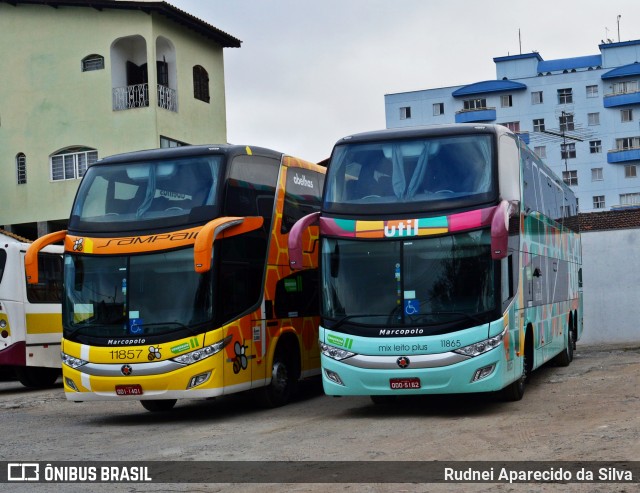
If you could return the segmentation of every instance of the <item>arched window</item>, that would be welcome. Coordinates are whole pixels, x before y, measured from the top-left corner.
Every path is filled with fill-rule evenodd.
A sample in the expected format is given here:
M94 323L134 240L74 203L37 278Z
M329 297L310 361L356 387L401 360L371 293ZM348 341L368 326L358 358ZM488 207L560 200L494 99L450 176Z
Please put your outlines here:
M98 70L104 69L104 57L100 55L96 54L91 54L82 59L81 68L82 72Z
M200 65L193 66L194 99L195 98L208 103L210 102L209 87L209 79L207 71Z
M84 147L70 147L60 151L50 157L50 162L51 180L54 181L77 179L81 178L88 167L96 162L98 158L98 154L97 150Z
M23 152L16 155L17 184L27 184L26 165L26 156Z

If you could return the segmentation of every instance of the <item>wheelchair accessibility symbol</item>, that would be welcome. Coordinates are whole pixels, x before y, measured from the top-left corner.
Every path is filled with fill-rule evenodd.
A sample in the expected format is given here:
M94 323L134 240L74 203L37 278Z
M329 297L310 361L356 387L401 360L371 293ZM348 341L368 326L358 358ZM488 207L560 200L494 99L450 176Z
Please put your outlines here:
M415 299L411 299L409 300L405 300L404 303L404 311L406 315L411 315L418 314L420 309L420 304L419 300Z

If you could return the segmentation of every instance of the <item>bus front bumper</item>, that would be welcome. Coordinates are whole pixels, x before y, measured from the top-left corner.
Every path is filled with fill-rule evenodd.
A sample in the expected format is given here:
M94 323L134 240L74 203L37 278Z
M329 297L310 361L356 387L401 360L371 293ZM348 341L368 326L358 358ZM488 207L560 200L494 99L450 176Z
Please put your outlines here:
M516 379L513 361L507 363L502 345L493 350L475 357L464 357L451 352L426 356L420 361L417 356L387 355L378 357L368 356L352 362L350 358L340 361L322 355L322 375L324 391L328 395L342 396L349 395L409 395L469 393L498 391Z

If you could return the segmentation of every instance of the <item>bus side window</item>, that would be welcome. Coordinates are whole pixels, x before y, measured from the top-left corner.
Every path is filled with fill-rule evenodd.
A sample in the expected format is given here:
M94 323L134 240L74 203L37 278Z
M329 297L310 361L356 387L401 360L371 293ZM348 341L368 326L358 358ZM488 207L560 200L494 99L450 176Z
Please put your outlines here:
M60 303L62 300L62 289L63 261L61 255L47 254L39 254L38 259L39 281L36 285L27 283L27 298L30 303Z
M284 234L288 233L297 220L313 212L319 211L321 206L322 191L324 182L324 175L310 170L289 167L287 171L285 197L282 216L281 233Z
M279 162L274 159L257 156L240 155L233 159L227 185L225 201L225 214L229 216L263 216L265 220L264 226L265 230L270 230L277 182L279 170Z
M297 272L277 282L276 288L274 308L276 317L280 318L310 316L315 316L319 314L320 297L319 299L318 269L310 269Z
M275 193L280 164L278 160L256 156L240 155L233 160L228 180L225 201L225 215L230 216L261 216L265 219L262 228L245 234L216 241L214 248L214 261L216 265L217 278L216 287L221 295L215 296L219 300L216 312L221 323L235 318L258 304L262 300L263 285L268 253L267 247L271 232Z

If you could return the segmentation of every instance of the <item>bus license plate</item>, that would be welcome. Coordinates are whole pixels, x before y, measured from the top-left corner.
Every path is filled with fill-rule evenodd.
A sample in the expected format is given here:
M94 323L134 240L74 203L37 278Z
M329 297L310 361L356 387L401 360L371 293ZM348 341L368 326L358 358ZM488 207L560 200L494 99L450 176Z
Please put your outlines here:
M390 388L394 390L405 389L417 389L421 388L420 378L416 377L410 377L406 378L392 378L389 380Z
M115 390L117 395L121 396L130 395L143 395L143 390L140 384L133 384L131 385L116 385Z

